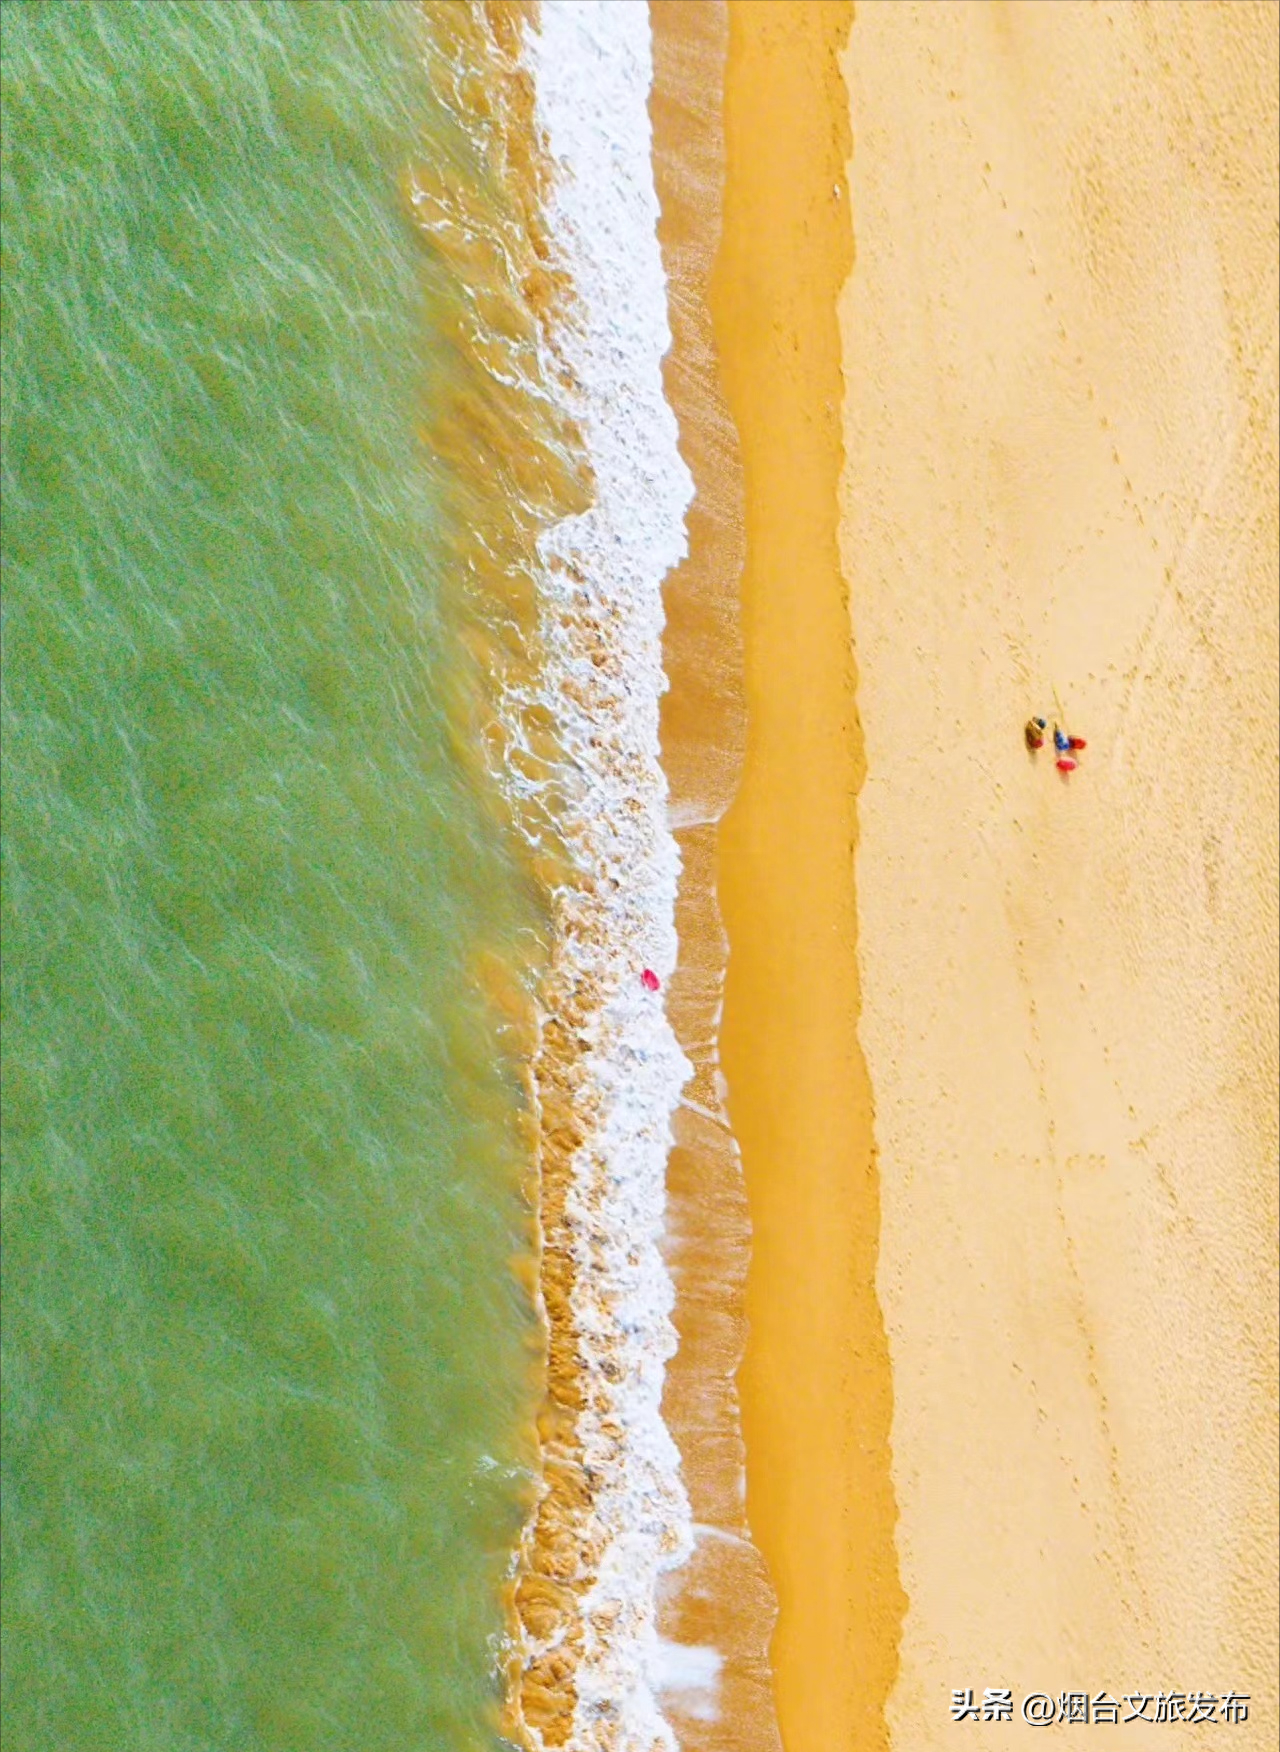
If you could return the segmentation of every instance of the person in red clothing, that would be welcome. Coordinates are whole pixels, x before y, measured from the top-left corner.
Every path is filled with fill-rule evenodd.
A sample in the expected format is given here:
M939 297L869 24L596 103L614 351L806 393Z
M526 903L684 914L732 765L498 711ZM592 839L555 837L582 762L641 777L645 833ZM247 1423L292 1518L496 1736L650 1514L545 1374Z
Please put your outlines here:
M1054 729L1054 744L1058 757L1055 764L1060 772L1069 773L1077 769L1078 763L1074 755L1086 747L1085 739L1066 733L1055 724Z

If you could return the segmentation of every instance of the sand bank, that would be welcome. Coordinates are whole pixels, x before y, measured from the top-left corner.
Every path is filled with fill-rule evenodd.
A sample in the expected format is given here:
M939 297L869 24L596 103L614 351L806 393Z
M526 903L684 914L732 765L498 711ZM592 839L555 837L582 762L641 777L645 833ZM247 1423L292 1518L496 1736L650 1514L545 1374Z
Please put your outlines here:
M889 1723L902 1751L956 1744L951 1689L1252 1692L1250 1723L1221 1731L1242 1748L1275 1744L1276 419L1276 9L1273 5L1010 5L861 3L844 61L853 119L852 198L858 261L841 305L848 395L843 525L867 758L857 863L865 1047L874 1091L884 1219L878 1278L894 1365L893 1472L908 1611ZM1054 686L1090 749L1069 781L1022 747L1022 720L1053 708ZM1124 1744L1197 1745L1200 1729L1129 1725ZM985 1730L1018 1745L1035 1735L1018 1724Z
M780 1614L772 1649L779 1717L788 1752L853 1752L883 1744L883 1705L893 1679L901 1598L896 1578L887 1440L891 1403L884 1333L875 1294L878 1205L868 1082L857 1039L858 985L853 877L854 801L863 774L846 595L837 550L841 377L837 298L853 258L844 171L850 143L838 59L852 15L846 4L752 1L730 6L724 121L727 176L722 244L710 298L724 391L739 434L745 482L746 563L741 586L749 726L741 790L721 833L717 876L730 949L722 1043L731 1118L743 1155L754 1238L746 1301L751 1334L740 1380L747 1447L747 1514L778 1592Z

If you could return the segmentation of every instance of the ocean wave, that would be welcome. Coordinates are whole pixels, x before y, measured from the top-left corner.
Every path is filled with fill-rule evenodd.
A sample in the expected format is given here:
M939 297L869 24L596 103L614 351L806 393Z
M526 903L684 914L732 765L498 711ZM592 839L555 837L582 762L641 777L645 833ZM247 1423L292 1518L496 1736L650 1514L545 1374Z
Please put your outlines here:
M556 942L546 985L536 1087L543 1144L543 1293L550 1330L549 1411L543 1423L544 1490L522 1548L517 1596L522 1730L530 1745L567 1744L576 1752L654 1752L676 1746L657 1697L672 1662L656 1631L659 1577L689 1555L694 1541L678 1451L660 1413L665 1365L675 1349L672 1282L663 1259L665 1175L673 1114L691 1070L644 968L666 981L676 965L675 907L679 867L659 749L664 578L686 553L685 516L694 487L677 447L677 421L663 393L662 362L670 344L648 105L653 63L647 7L596 0L555 0L525 39L536 123L552 172L543 205L554 269L567 289L544 336L544 373L580 434L595 485L589 508L549 527L541 537L540 698L553 713L568 774L558 826L569 868L555 895ZM712 1689L715 1658L697 1668Z

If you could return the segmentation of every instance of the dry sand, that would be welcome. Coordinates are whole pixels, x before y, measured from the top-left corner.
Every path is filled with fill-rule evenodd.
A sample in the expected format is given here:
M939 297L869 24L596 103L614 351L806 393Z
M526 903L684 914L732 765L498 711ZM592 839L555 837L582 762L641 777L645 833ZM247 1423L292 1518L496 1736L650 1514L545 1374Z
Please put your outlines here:
M1126 1726L1124 1745L1276 1745L1276 1221L1277 11L1275 4L860 3L844 60L853 123L852 202L857 263L841 301L847 400L843 525L866 751L856 862L863 1003L860 1033L874 1095L883 1212L878 1277L893 1368L892 1472L907 1611L888 1726L901 1752L982 1739L1038 1744L1033 1728L952 1726L951 1689L1251 1692L1250 1723L1216 1730ZM1069 780L1023 748L1023 719L1053 709L1054 687L1089 751ZM1091 1746L1106 1727L1056 1729L1055 1745ZM761 1270L771 1270L770 1206L762 1199ZM778 1460L749 1423L749 1457ZM856 1323L846 1337L851 1367L865 1340Z

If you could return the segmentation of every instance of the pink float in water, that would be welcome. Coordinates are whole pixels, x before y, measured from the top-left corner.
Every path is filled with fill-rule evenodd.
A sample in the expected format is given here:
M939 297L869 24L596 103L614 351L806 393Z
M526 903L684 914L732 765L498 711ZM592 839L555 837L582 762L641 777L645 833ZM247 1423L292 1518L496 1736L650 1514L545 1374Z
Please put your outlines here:
M647 991L654 992L658 991L660 987L660 980L653 970L646 968L642 971L641 980Z

